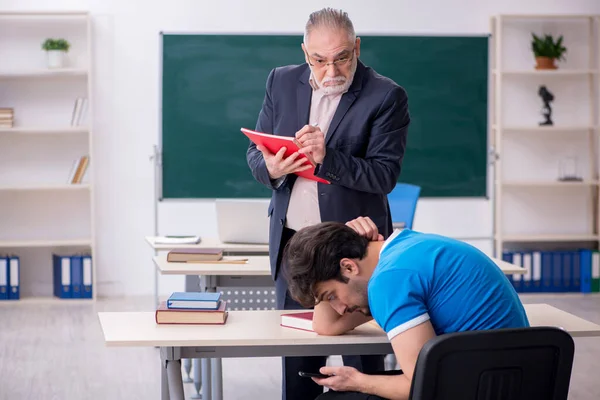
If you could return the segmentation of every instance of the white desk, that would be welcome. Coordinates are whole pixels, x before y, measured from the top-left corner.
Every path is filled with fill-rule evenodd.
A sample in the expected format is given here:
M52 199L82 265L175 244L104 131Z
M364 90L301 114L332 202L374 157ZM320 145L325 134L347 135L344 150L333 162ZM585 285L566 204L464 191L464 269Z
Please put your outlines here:
M270 275L269 256L225 256L224 259L234 259L248 258L248 264L236 264L216 263L212 264L202 263L203 264L192 263L168 262L166 255L154 256L153 260L161 274L207 275ZM491 258L505 274L524 274L526 269L496 258Z
M211 276L271 276L269 256L224 256L222 260L233 260L246 259L249 261L245 264L210 263L196 263L168 262L166 254L153 257L153 261L161 274L166 275L188 275Z
M168 250L180 248L222 248L225 253L229 255L233 255L268 254L268 244L251 244L225 243L221 242L218 238L206 237L201 237L200 243L196 244L186 244L182 245L178 244L175 245L171 244L156 244L156 237L150 236L145 238L152 248L156 250Z
M280 314L285 311L231 311L226 324L221 326L177 325L159 325L155 323L155 312L102 312L98 314L106 346L137 347L157 346L161 348L162 378L162 399L183 400L183 386L181 374L181 359L201 357L256 357L330 355L389 354L393 351L385 333L377 327L367 323L344 335L338 336L321 336L315 333L280 327ZM550 326L563 328L574 337L585 337L600 336L600 326L546 304L527 304L525 307L531 326Z

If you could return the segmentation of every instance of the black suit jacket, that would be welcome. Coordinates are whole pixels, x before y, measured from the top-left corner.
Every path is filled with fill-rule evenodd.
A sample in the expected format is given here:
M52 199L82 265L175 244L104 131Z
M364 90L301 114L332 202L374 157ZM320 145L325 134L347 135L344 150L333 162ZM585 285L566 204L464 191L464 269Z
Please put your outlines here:
M385 238L392 233L392 225L387 195L395 186L400 173L406 145L407 130L410 121L406 91L390 79L382 76L359 61L351 87L342 97L329 127L326 137L326 154L322 164L317 166L315 174L329 181L331 185L318 183L320 213L322 221L336 221L344 223L360 216L367 216L371 218ZM265 96L255 129L261 132L291 136L308 123L312 88L309 82L310 70L307 64L274 68L268 76ZM272 277L276 280L281 238L292 188L297 175L288 175L279 187L275 188L269 176L262 154L251 141L247 153L247 161L255 179L273 190L269 208L270 224L270 239L269 248Z

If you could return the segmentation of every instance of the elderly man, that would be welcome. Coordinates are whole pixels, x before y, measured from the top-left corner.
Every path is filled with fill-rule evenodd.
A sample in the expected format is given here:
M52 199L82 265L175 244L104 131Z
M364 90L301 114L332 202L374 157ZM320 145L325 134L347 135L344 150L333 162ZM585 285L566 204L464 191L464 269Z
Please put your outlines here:
M311 13L305 28L304 42L301 46L306 64L273 68L267 79L266 93L256 126L256 131L295 137L302 145L300 152L309 155L315 163L314 174L332 183L328 185L299 177L293 173L313 166L303 166L296 153L283 159L283 150L275 154L251 143L247 153L247 161L255 179L273 191L269 212L271 218L269 247L272 276L275 282L278 309L296 309L302 307L289 296L286 282L280 275L281 251L297 230L324 221L347 221L360 216L369 216L385 238L391 233L392 224L386 195L395 187L400 172L406 144L407 129L410 121L405 90L393 81L378 74L359 60L361 44L346 13L328 8ZM315 398L323 389L311 381L298 376L298 371L313 371L324 365L325 357L288 357L283 359L283 398L289 400ZM383 369L383 357L344 357L344 363L366 372Z
M502 271L490 258L474 247L463 242L438 235L421 233L407 229L395 231L385 242L378 237L377 228L369 218L360 218L346 223L326 222L301 229L287 244L284 255L286 261L284 273L288 279L291 296L306 307L315 306L313 327L317 333L327 335L342 334L373 318L386 332L404 374L392 375L366 375L350 367L324 367L319 370L328 378L312 378L316 383L334 389L321 397L329 399L375 399L364 394L387 399L408 399L412 377L418 355L423 345L436 335L461 331L528 327L529 323L523 306L516 292Z
M382 235L386 237L391 233L392 224L386 195L396 186L404 154L409 118L406 92L393 81L378 74L360 61L360 38L356 37L352 23L345 12L326 8L311 14L306 25L302 48L306 64L274 68L267 78L266 93L256 126L256 131L295 137L303 145L299 153L307 154L315 162L315 167L303 165L297 153L283 159L283 149L276 154L251 143L247 153L248 164L255 179L273 190L269 212L271 218L269 246L272 276L275 282L278 309L296 309L302 307L289 296L286 282L279 274L282 249L298 229L325 221L347 221L362 215L370 217L376 224ZM323 389L309 380L298 376L298 371L315 371L325 364L325 357L286 357L283 361L283 398L289 400L315 398ZM344 357L344 363L366 372L383 369L383 356ZM313 167L316 175L332 183L329 185L298 177L294 172Z

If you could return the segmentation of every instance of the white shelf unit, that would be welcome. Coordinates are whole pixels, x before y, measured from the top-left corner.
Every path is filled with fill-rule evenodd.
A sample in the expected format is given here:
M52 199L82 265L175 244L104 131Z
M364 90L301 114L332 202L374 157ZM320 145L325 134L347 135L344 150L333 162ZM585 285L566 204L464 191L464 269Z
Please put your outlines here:
M491 113L490 139L496 154L494 181L494 255L499 258L508 247L552 244L562 246L569 246L575 244L597 247L600 240L599 211L598 135L599 131L598 79L600 75L599 44L599 15L497 15L490 19L491 37L490 61ZM562 34L567 51L565 61L557 61L558 70L536 70L534 57L531 47L531 33L553 35L555 39ZM551 103L553 126L541 126L543 102L537 91L542 84L555 96ZM561 160L574 157L581 181L559 181Z
M0 301L3 304L53 303L78 304L95 300L97 296L97 265L95 252L93 127L92 32L92 19L88 12L67 11L13 12L0 12L0 108L13 108L14 126L10 128L0 128L0 254L14 254L20 256L20 301ZM92 258L92 299L59 299L53 297L52 253L61 254L89 253ZM46 38L66 38L71 44L64 68L52 69L47 67L46 55L41 46ZM84 180L79 185L67 182L73 164L80 156L90 156ZM88 98L85 119L82 123L73 125L71 119L77 97Z

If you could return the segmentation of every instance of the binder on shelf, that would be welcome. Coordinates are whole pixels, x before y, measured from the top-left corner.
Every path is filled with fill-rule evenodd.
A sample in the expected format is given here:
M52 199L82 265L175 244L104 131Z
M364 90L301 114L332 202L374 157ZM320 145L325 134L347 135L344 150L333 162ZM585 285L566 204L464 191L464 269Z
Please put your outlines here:
M11 256L8 258L9 264L9 280L10 284L8 296L9 300L16 300L20 299L20 258L17 256Z
M54 296L60 298L72 298L71 289L71 256L64 256L53 254L53 280L54 286L53 288Z
M0 256L0 300L7 300L9 295L9 267L8 258Z
M600 291L600 252L597 250L592 250L591 271L591 291L596 293Z
M503 260L526 268L526 273L521 276L514 275L508 277L517 292L578 292L589 293L592 289L592 251L584 249L575 250L545 251L505 251L502 256Z
M71 298L82 298L83 284L83 268L82 257L78 255L74 255L70 257L71 259Z
M90 255L85 255L82 257L83 265L83 281L82 298L92 298L93 291L92 290L92 259Z

